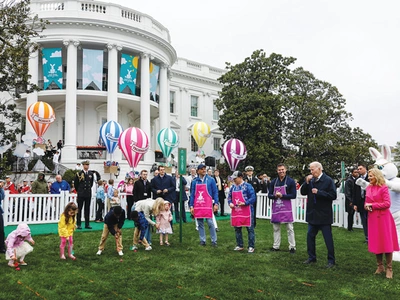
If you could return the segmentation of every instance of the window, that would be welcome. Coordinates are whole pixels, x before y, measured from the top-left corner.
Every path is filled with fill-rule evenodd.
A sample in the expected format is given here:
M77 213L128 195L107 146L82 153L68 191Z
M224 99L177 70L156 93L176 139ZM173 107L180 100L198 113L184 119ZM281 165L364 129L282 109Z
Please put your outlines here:
M198 115L198 101L199 97L197 96L191 96L191 116L193 117L197 117Z
M215 99L213 102L213 120L219 120L219 111L216 106L215 103Z
M213 150L217 151L221 151L221 138L214 138L213 141Z
M175 95L176 95L175 91L170 91L170 113L175 113Z
M193 137L192 135L191 137L191 151L196 152L198 151L198 146L194 138Z

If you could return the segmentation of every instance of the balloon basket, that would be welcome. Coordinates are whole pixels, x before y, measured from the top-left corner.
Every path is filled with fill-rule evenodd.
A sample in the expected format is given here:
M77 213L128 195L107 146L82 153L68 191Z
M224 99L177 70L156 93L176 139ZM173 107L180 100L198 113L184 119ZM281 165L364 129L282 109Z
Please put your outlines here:
M118 166L104 166L104 173L117 173L118 169Z

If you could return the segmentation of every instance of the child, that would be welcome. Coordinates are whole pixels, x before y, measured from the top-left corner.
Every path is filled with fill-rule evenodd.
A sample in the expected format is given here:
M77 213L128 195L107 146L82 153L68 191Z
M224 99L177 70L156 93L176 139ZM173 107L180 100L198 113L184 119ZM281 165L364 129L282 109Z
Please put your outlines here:
M60 258L64 260L66 259L65 254L65 246L68 239L68 257L73 260L77 259L72 255L73 241L73 233L76 228L76 215L78 208L74 202L69 202L65 208L63 214L61 214L60 219L58 223L58 232L61 240L60 247Z
M18 266L17 258L21 259L20 260L19 265L25 266L27 264L24 260L27 254L33 251L33 247L24 241L29 241L33 246L36 242L32 239L30 229L26 223L22 223L17 226L17 229L11 232L8 236L5 242L7 248L6 255L6 259L9 260L8 265L11 267Z
M103 222L103 214L105 199L106 198L103 184L103 180L98 180L98 187L96 195L97 210L96 214L96 218L95 222Z
M168 247L170 245L168 241L168 234L172 234L172 228L170 223L172 220L172 214L170 210L170 204L168 201L164 201L164 209L160 211L158 215L156 217L156 223L160 224L159 228L156 232L160 234L160 245L163 245L163 236L165 236L165 243Z
M114 186L114 181L113 179L109 179L108 183L107 192L106 191L107 195L107 205L106 209L112 208L111 207L111 200L114 195L114 189L113 184Z
M114 236L116 241L117 251L120 256L123 256L122 248L123 250L122 241L122 234L121 230L124 224L125 218L125 211L119 206L115 206L107 213L104 219L104 225L102 234L100 242L98 249L97 255L101 255L103 250L104 250L106 241L109 233L110 233Z
M114 189L113 193L113 197L111 198L110 203L111 207L120 206L121 202L119 195L119 191L116 189Z
M134 210L131 214L131 217L135 224L133 241L133 245L130 250L136 250L138 249L137 244L139 243L144 245L146 251L148 251L152 250L152 248L148 243L145 237L145 234L148 226L148 222L145 217L143 213L144 212L139 212Z

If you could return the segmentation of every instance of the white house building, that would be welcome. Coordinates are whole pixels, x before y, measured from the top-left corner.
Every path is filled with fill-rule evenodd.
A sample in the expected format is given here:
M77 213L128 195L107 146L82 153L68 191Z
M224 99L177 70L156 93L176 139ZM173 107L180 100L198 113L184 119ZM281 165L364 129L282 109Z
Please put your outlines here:
M211 129L211 134L202 149L205 156L213 156L219 158L219 150L222 143L222 134L217 125L219 113L214 104L222 85L217 80L225 70L177 57L177 50L173 47L168 29L147 14L119 5L97 1L69 0L60 1L44 0L31 0L31 11L49 22L41 38L35 40L41 45L41 49L32 55L29 61L29 72L32 76L31 81L41 87L41 91L26 95L18 102L20 109L24 111L34 102L43 101L51 105L55 111L56 119L44 135L45 140L51 139L54 145L59 139L64 141L61 164L73 168L78 161L87 158L91 161L91 169L95 169L102 173L104 161L110 159L120 162L122 174L129 171L129 167L118 147L112 156L96 151L95 146L98 145L100 126L110 120L117 121L123 128L138 127L148 135L150 142L149 149L136 169L149 169L159 156L159 147L156 140L157 133L163 128L170 127L176 131L180 139L179 147L186 148L188 155L188 163L195 160L194 155L198 149L191 135L191 128L198 120L207 123ZM26 121L26 132L33 132L33 127Z

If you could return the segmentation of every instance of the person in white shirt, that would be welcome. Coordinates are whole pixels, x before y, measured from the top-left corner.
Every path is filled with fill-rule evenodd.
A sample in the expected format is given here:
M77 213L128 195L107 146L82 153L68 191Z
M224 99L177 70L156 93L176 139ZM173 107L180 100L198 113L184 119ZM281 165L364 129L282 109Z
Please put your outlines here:
M54 171L55 174L58 174L59 170L59 160L60 152L58 151L57 150L53 157Z

